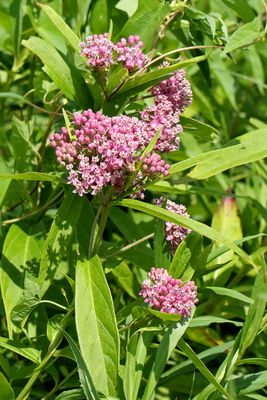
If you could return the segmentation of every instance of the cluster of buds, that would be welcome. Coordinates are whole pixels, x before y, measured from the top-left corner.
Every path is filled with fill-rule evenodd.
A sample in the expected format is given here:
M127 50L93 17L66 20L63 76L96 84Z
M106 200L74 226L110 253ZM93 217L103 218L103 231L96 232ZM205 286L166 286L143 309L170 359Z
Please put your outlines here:
M138 172L134 182L133 192L138 188L138 192L148 181L156 180L161 174L168 175L169 170L169 166L157 153L148 154L142 162L141 156L146 147L149 143L153 134L149 129L149 125L135 117L130 117L123 115L111 117L105 116L99 111L95 113L90 109L80 113L75 113L72 129L72 137L70 137L66 127L61 128L61 132L55 134L50 136L50 140L51 146L55 148L56 155L59 163L65 166L68 172L68 182L75 187L75 192L82 196L89 192L95 195L102 191L105 186L112 185L117 193L123 192L130 176Z
M184 284L180 279L176 279L169 275L167 271L163 268L152 268L148 275L148 279L143 282L139 295L143 297L145 302L149 304L152 308L165 313L173 314L177 314L183 317L187 317L191 314L193 306L198 302L197 297L197 288L194 282L190 281Z
M174 253L177 248L181 242L181 241L185 239L187 235L192 231L187 228L181 226L168 221L166 221L165 225L166 239L170 244L172 253ZM190 218L190 215L188 214L185 206L181 204L178 204L168 199L165 206L167 210L187 218ZM162 207L164 203L164 198L162 197L156 201L156 205Z
M108 33L98 35L94 34L87 37L85 41L80 43L81 50L81 55L85 57L87 65L93 69L108 70L112 64L120 62L130 72L140 69L147 63L147 56L142 51L143 43L138 35L132 35L127 38L129 39L122 38L118 43L113 43L109 38Z

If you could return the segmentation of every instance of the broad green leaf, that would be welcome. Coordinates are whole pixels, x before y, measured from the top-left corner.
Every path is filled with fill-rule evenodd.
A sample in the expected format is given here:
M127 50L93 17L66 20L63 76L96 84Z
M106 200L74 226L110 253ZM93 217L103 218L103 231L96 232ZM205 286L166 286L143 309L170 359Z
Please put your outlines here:
M251 298L241 293L236 290L231 289L223 287L220 287L208 286L203 289L205 292L206 290L211 291L220 296L225 296L233 298L249 304L253 304L254 302Z
M144 43L144 51L151 50L152 47L161 22L166 15L170 12L170 8L166 5L158 0L138 0L138 7L136 11L133 15L126 23L123 27L117 38L126 37L130 35L135 34L139 35Z
M113 395L116 393L119 356L119 337L112 298L101 263L97 255L90 260L78 261L76 267L76 285L75 296L76 326L81 353L98 391L106 395Z
M80 40L79 38L66 23L60 15L52 8L48 5L39 3L39 5L44 12L49 18L65 39L76 52L80 53L80 49L81 50L79 46Z
M188 228L194 231L215 241L219 241L224 244L231 249L248 263L252 265L252 262L248 255L230 240L211 228L204 224L194 220L173 213L167 210L157 206L146 203L136 200L129 199L125 199L120 202L121 206L132 208L165 220Z
M40 297L42 297L52 282L60 262L66 257L66 253L69 246L73 239L73 235L83 206L87 198L82 198L70 192L68 192L58 211L52 224L46 240L40 264L38 282L40 289Z
M2 373L0 371L0 389L1 387L0 394L0 400L15 400L15 395L13 390L11 386L8 381Z
M9 339L2 337L0 337L0 347L11 351L31 361L36 364L39 364L41 360L41 351L31 347L21 344Z
M152 365L151 371L147 382L145 388L143 395L141 399L144 400L148 400L152 399L158 382L167 363L167 362L176 346L185 332L192 318L188 318L180 323L172 323L166 331L161 341L158 349L156 353L155 360Z
M23 173L16 174L6 173L0 173L0 178L10 180L10 179L17 180L21 180L40 181L47 181L56 182L61 181L61 179L58 175L48 174L50 173L34 172L27 172Z
M81 384L82 387L87 400L100 400L98 394L97 394L95 386L91 376L88 370L86 363L83 358L80 350L75 342L72 338L67 332L63 331L62 332L68 342L71 349L75 358L78 368L79 377Z
M182 339L178 342L178 346L187 356L193 362L195 366L208 381L222 394L228 399L231 400L230 396L222 386L216 378L205 365L203 362L186 342Z
M237 49L248 46L255 42L262 34L260 34L261 28L261 23L260 18L257 17L251 22L245 24L238 29L232 34L227 43L223 52L223 54L226 54Z
M267 281L266 268L264 265L258 273L256 277L251 296L251 299L255 302L250 305L248 312L242 331L240 342L239 351L240 355L244 354L245 350L252 344L260 328L262 320L265 310L267 299Z
M130 339L127 346L126 359L124 371L123 383L124 393L127 400L136 400L141 382L142 377L145 366L146 357L149 346L154 336L154 332L139 331L134 333Z
M41 59L44 65L44 70L50 77L67 98L77 101L82 107L88 107L92 102L91 94L86 84L84 79L72 62L68 58L68 62L63 59L55 48L51 44L44 40L37 37L30 37L30 39L22 41L22 44L29 49Z
M11 320L11 310L19 303L23 296L25 279L25 271L31 271L32 269L36 269L36 264L41 257L43 246L43 241L38 233L36 234L30 232L34 232L34 228L30 229L28 233L14 223L9 230L5 240L1 261L0 280L1 291L5 309L9 336L12 338L14 327Z

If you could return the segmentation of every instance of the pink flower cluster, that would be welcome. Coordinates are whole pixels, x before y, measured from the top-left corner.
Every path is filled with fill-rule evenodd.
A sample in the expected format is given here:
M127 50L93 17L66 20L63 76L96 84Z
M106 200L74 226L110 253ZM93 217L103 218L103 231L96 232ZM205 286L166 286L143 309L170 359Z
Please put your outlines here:
M168 175L169 171L169 165L164 162L158 154L154 153L146 155L145 159L141 161L141 155L153 136L154 133L149 130L149 126L144 122L135 117L130 117L123 115L111 117L105 116L99 111L95 113L90 109L80 113L74 113L73 131L74 139L70 138L67 129L63 127L60 133L56 133L50 137L51 146L55 148L56 155L59 163L65 166L69 173L68 179L68 183L76 187L74 191L80 195L90 192L94 195L98 194L106 185L112 185L118 194L124 189L129 177L136 171L137 175L134 183L139 191L148 180L153 180L159 177L160 174ZM137 172L137 167L141 168Z
M93 35L88 36L85 41L80 43L81 50L81 55L85 56L87 65L93 68L108 69L113 63L120 62L131 72L135 70L140 69L147 63L147 57L141 50L143 43L138 35L132 35L128 37L128 39L123 38L115 44L108 38L108 33L103 33L105 34Z
M172 253L174 253L177 248L181 242L181 241L185 239L186 237L191 231L190 229L177 225L171 222L166 221L165 226L167 227L165 228L166 234L166 240L170 242ZM185 206L181 204L177 204L171 200L167 200L166 204L166 208L167 210L187 218L190 218L190 216L187 212ZM156 201L156 204L162 208L164 200L162 196L161 198Z
M156 144L155 149L163 152L179 150L180 140L179 135L183 130L182 126L179 124L180 120L180 114L192 103L192 93L189 82L185 77L185 70L180 70L172 75L169 79L163 81L157 85L154 86L151 90L152 95L155 96L154 101L154 105L148 107L143 111L141 113L142 120L149 124L155 133L158 129L162 128L161 137L161 142Z
M144 281L141 287L140 295L145 299L143 300L153 308L165 313L176 314L180 315L183 317L187 317L191 314L193 306L198 302L197 297L197 288L194 282L190 281L184 284L180 279L175 279L171 276L168 273L164 268L152 268L148 275L148 279Z

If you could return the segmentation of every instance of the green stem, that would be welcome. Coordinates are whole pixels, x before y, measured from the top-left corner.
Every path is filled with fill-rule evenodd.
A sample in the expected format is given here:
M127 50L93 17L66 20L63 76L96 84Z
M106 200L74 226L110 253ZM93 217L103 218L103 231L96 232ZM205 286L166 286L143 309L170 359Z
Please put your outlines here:
M142 238L135 241L114 252L108 255L104 258L104 261L109 258L111 258L117 256L126 251L144 242L145 241L150 239L154 237L154 233L152 233L148 235L143 237Z
M90 236L88 248L88 260L91 258L93 250L93 246L94 242L95 230L96 232L98 222L101 215L102 209L102 205L100 205L98 209L95 217L94 220L91 231Z
M61 341L63 335L61 331L62 330L58 330L54 338L51 342L46 355L42 361L35 369L29 380L17 397L16 400L26 400L28 397L30 393L32 386L34 385L40 374L51 358L55 352ZM64 330L67 325L72 313L74 309L75 308L71 307L67 314L64 316L61 322L61 329Z
M101 212L102 210L101 216L98 227L98 229L97 233L92 252L92 256L96 255L98 253L99 249L102 239L103 234L106 224L108 218L109 210L111 204L111 200L113 192L113 187L111 187L106 194L104 198L102 203L102 207Z

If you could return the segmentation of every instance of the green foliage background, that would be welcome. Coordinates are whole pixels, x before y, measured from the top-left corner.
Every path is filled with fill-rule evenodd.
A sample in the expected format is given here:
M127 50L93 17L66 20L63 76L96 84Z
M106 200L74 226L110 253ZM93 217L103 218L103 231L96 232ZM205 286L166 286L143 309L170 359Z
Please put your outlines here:
M173 1L147 0L43 1L41 5L32 0L2 0L0 7L0 135L1 271L0 400L96 399L157 400L182 399L265 399L267 395L266 298L266 274L264 256L266 249L266 199L267 111L265 74L267 69L266 32L266 6L262 0L225 0ZM114 115L120 112L132 115L147 103L145 90L184 66L194 94L194 102L181 118L184 129L181 138L181 150L165 155L172 165L170 176L148 186L145 202L125 198L112 205L98 256L86 260L89 239L98 205L96 198L75 196L66 184L65 174L56 162L54 152L47 143L48 135L64 125L63 106L68 114L86 108L103 109L106 114ZM151 58L167 53L171 67L156 69L152 63L150 71L129 78L123 71L111 74L105 94L91 75L79 53L79 41L89 34L111 31L113 40L132 34L140 35ZM173 276L187 280L194 279L199 287L199 303L192 318L185 322L166 320L167 315L149 315L138 297L140 284L153 265L167 268ZM193 231L177 250L173 258L163 238L164 219L186 226ZM162 195L185 204L191 216L189 220L152 205L152 199Z

